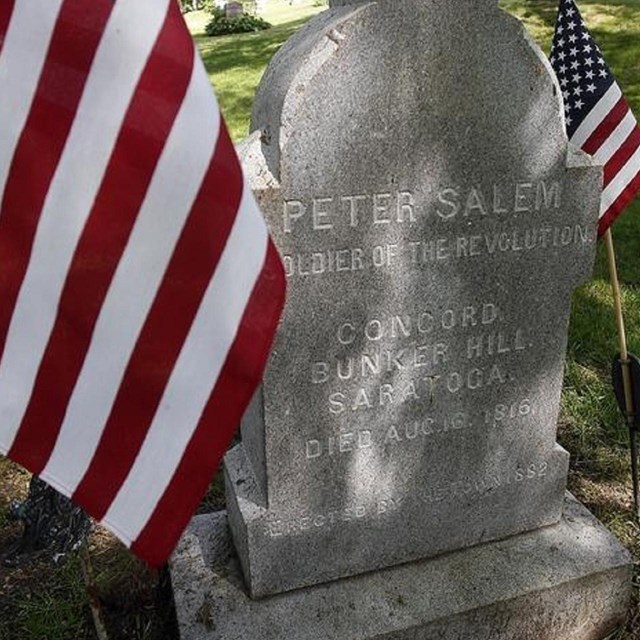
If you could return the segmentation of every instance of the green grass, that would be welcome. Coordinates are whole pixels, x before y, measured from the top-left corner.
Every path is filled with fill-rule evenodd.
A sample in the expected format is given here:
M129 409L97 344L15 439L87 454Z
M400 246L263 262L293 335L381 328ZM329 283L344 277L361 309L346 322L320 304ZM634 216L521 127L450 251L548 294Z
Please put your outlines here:
M221 108L233 139L238 140L248 135L250 113L255 91L267 64L274 54L295 30L324 8L312 0L308 0L291 6L286 0L270 0L267 5L268 9L262 17L275 26L268 30L256 33L210 38L203 35L207 18L205 12L193 12L186 16L197 43L206 68L219 100Z
M214 38L196 37L202 58L217 95L232 138L236 140L243 138L249 133L249 119L255 90L261 78L267 63L281 45L305 20L301 20L276 27L263 32Z
M23 640L62 640L79 639L92 636L87 634L89 627L88 623L89 610L84 585L81 578L80 561L78 557L74 557L59 566L44 564L39 569L46 574L46 589L36 589L17 603L12 617L4 621L6 625L4 631L8 640L12 638Z

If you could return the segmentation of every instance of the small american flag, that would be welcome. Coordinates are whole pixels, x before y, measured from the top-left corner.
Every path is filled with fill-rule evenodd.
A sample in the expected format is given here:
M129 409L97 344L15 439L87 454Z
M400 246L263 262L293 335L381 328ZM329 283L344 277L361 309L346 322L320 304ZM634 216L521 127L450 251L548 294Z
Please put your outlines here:
M0 0L0 450L88 510L145 560L158 565L167 558L199 502L261 376L284 299L283 268L240 168L205 71L174 0Z
M561 0L557 17L556 28L550 60L559 82L564 100L567 130L570 141L591 155L604 166L604 190L602 196L599 227L599 235L603 234L640 190L640 128L608 66L599 48L587 30L574 0Z

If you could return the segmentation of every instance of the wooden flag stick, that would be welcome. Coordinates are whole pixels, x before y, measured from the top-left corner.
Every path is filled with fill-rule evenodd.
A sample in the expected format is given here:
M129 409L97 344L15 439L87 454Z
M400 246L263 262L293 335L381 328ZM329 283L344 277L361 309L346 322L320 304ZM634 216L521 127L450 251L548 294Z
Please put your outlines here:
M621 291L618 277L616 261L611 229L609 227L604 234L604 238L607 254L611 285L613 293L614 309L618 335L626 414L629 431L631 450L632 475L634 502L636 514L640 517L640 507L638 483L638 464L637 437L634 423L635 415L632 381L623 313Z
M86 540L82 545L79 552L84 581L95 629L98 640L109 640L109 638L104 621L104 617L102 607L99 599L96 581L88 547L88 543Z

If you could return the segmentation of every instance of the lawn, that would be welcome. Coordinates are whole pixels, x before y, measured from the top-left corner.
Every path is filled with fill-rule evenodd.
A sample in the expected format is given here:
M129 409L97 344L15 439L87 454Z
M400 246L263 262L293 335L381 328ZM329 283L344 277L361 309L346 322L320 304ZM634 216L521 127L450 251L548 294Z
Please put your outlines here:
M640 558L640 530L631 513L631 496L626 432L613 398L609 377L610 363L617 349L611 297L603 250L601 246L592 280L575 292L559 432L560 442L572 453L570 488L633 552L637 563ZM202 12L187 13L186 19L193 32L233 136L236 141L248 133L251 105L255 89L270 58L288 37L322 7L312 0L291 6L284 0L270 0L270 9L265 18L275 26L265 32L212 39L202 35L207 16ZM0 567L0 638L30 640L44 637L63 640L94 637L84 594L78 587L81 580L78 562L74 561L53 571L39 565L25 572L10 572ZM102 531L93 536L92 545L99 586L112 636L129 640L176 637L168 606L168 590L165 576L148 571ZM585 18L637 115L640 116L640 4L639 0L584 1L579 3ZM631 351L640 352L640 198L614 228ZM524 22L546 52L551 41L557 3L551 0L502 0L501 5ZM8 499L24 494L28 475L0 458L0 548L17 535L17 529L5 520ZM640 614L636 598L626 628L616 634L615 640L637 640L640 636ZM202 509L214 508L222 502L217 484ZM50 630L43 636L43 624Z
M308 0L291 5L285 0L270 0L267 5L267 11L261 16L274 26L270 29L263 32L213 38L204 37L204 28L208 19L206 13L200 11L187 14L186 21L194 36L215 90L232 137L237 140L247 135L251 108L254 94L263 72L270 59L291 34L311 17L326 7L317 0Z

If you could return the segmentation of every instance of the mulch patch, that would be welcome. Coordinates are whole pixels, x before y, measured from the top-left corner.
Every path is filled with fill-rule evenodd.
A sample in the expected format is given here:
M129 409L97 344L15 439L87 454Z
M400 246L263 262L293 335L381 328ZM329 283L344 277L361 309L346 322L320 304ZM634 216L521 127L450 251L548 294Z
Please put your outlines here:
M72 554L66 561L57 564L45 559L35 559L15 568L6 567L0 563L0 639L5 640L29 640L38 638L50 640L93 640L97 638L86 591L79 554ZM96 526L89 539L89 551L99 599L110 640L177 640L179 637L168 570L157 571L150 569L126 550L105 528ZM7 508L11 499L21 500L26 496L30 474L5 459L0 459L0 559L21 536L22 526L6 519Z

